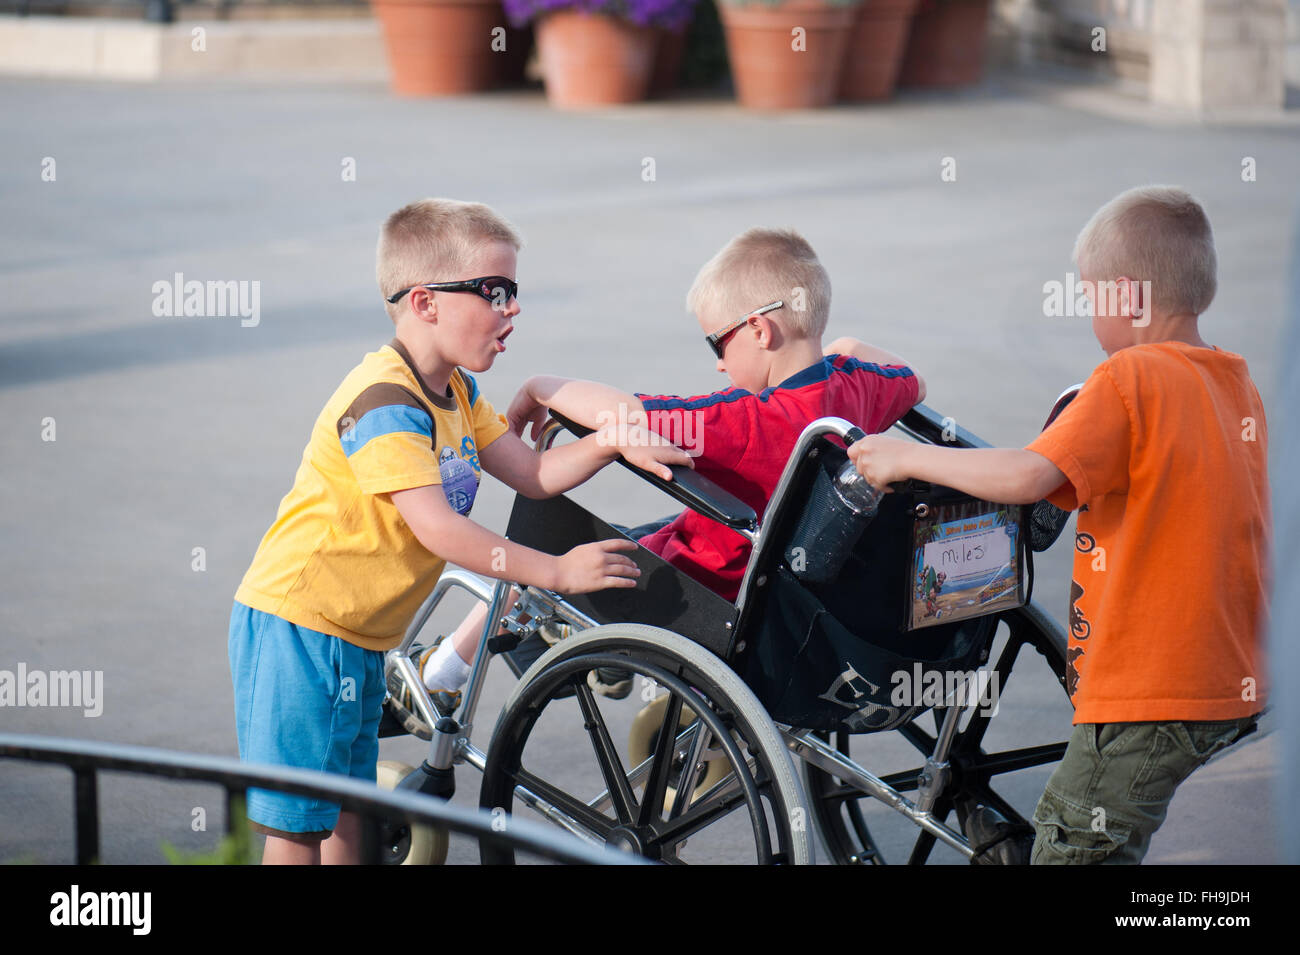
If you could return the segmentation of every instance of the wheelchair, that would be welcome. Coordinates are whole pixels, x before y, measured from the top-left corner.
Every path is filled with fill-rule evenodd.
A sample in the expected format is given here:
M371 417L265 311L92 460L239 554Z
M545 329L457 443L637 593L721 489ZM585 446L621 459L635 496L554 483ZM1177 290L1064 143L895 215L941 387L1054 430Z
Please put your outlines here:
M939 842L971 861L982 861L964 830L972 811L989 806L1022 838L1033 829L999 789L999 777L1061 760L1065 741L987 752L985 739L999 708L954 693L951 682L938 698L897 698L898 673L943 676L978 672L1004 694L1014 665L1027 647L1040 655L1063 690L1068 672L1065 632L1023 591L1021 604L944 623L942 613L918 629L906 625L919 596L912 586L913 519L935 503L961 499L954 491L915 483L886 495L840 568L824 581L801 575L796 542L859 431L845 420L828 416L811 423L799 437L761 522L749 506L688 468L675 468L672 482L623 464L683 504L746 537L753 547L738 597L732 604L642 547L630 554L642 572L636 587L573 596L522 586L512 606L512 584L449 567L418 612L402 644L386 656L387 676L410 687L411 712L389 696L380 736L414 733L431 744L420 768L381 762L380 784L450 796L458 764L481 771L480 805L507 825L512 813L528 810L595 845L611 846L668 864L698 862L814 863L814 827L837 864L883 864L885 859L865 812L880 802L908 824L909 864L924 864ZM489 606L480 646L456 712L439 715L408 652L434 611L453 589L466 592ZM518 495L508 522L508 539L557 556L585 542L618 537L621 532L566 496L536 501ZM517 678L484 751L470 740L487 667L500 656ZM919 404L894 426L915 440L957 447L986 447L979 438ZM443 861L445 838L397 822L383 834L390 862L411 864ZM1069 515L1041 502L1020 512L1027 590L1032 591L1032 551L1052 544ZM895 733L918 753L905 771L877 774L863 765L881 733ZM564 429L581 436L589 430L553 414L537 443L544 451ZM625 676L626 698L605 692L593 673ZM511 849L483 844L483 863L513 864ZM1077 385L1059 398L1048 424L1077 392Z

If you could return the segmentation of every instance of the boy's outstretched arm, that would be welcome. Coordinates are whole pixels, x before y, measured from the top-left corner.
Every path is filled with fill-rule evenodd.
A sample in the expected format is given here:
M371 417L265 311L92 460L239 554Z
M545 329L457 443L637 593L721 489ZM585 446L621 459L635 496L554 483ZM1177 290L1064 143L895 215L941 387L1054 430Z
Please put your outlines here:
M636 542L625 539L614 539L581 545L558 557L528 548L499 536L450 508L440 484L391 492L390 497L403 519L426 549L447 561L482 575L571 594L584 593L609 588L634 588L640 572L632 560L618 551L636 550Z
M672 472L667 465L682 464L693 466L689 454L663 441L656 442L640 428L611 428L599 430L574 442L539 452L525 444L514 430L508 431L479 452L480 463L487 472L520 493L535 499L550 498L584 482L621 455L635 465L650 470L670 481Z
M850 446L848 452L859 473L873 486L886 490L891 482L912 478L944 485L985 500L1011 504L1030 504L1044 498L1067 481L1066 475L1044 456L1026 449L975 449L945 448L878 435L871 435Z
M645 407L637 397L620 389L599 382L550 376L533 376L522 385L510 407L507 418L513 428L518 427L521 434L523 423L534 423L534 439L545 416L545 409L554 409L572 420L589 428L599 429L622 420L632 425L647 426Z
M917 380L918 390L917 404L922 402L926 395L925 381L912 365L900 357L884 350L850 337L842 337L834 341L823 349L823 355L844 354L862 361L879 365L904 365L911 369Z
M540 456L546 468L553 455L558 470L554 479L542 482L550 491L539 496L559 493L579 483L618 456L667 480L673 479L669 465L695 466L690 455L650 429L648 415L639 399L619 389L596 382L547 376L536 376L527 380L512 401L506 417L512 433L497 440L481 456L490 473L511 484L510 478L494 471L490 452L499 444L512 438L519 447L528 449L519 439L531 424L531 437L536 440L550 408L578 423L597 430L574 444L550 449ZM572 450L588 442L601 450L580 460L599 461L577 480L571 478L581 470L581 466L569 467L568 453L578 459L581 453Z

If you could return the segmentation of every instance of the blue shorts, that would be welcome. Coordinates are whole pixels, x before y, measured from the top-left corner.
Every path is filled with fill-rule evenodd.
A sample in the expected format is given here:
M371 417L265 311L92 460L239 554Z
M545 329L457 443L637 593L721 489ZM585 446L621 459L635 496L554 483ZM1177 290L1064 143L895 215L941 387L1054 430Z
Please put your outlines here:
M229 630L229 655L234 691L237 736L241 760L331 772L375 782L378 754L378 730L385 694L384 653L366 649L234 602ZM334 829L341 807L325 800L252 788L248 792L247 813L250 820L265 827L291 833L318 833Z

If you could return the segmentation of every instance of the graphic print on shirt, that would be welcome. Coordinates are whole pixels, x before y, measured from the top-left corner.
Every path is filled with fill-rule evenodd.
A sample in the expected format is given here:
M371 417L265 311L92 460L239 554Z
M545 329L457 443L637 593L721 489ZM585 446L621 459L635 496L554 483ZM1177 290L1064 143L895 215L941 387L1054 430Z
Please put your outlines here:
M1067 649L1066 666L1066 687L1068 696L1073 699L1078 688L1080 674L1076 665L1079 658L1085 655L1083 647L1071 647Z
M1069 618L1071 639L1081 641L1088 639L1091 632L1091 624L1077 603L1085 594L1084 588L1077 581L1071 580ZM1086 654L1082 647L1072 646L1067 649L1067 663L1066 684L1067 693L1072 699L1077 691L1080 677L1077 661ZM1088 554L1096 548L1096 540L1092 535L1085 532L1076 532L1075 550L1081 554Z
M1071 584L1069 617L1071 634L1076 640L1086 640L1091 633L1091 625L1077 604L1078 600L1083 596L1085 592L1078 582L1072 580Z
M442 481L442 487L449 504L455 511L463 516L467 516L471 510L478 486L478 478L476 470L472 463L459 456L454 448L445 444L439 452L439 468ZM465 437L464 444L471 451L475 451L471 438Z

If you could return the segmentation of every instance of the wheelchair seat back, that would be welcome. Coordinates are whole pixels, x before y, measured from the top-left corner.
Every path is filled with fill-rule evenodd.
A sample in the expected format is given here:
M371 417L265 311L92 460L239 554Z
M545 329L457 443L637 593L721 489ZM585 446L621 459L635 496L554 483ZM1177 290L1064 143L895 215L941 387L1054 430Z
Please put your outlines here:
M819 506L817 493L830 493L830 480L847 461L845 450L821 436L799 463L785 491L768 505L763 534L739 601L741 612L729 659L775 720L800 728L870 732L895 729L937 702L921 693L923 685L952 684L951 674L968 673L986 659L997 617L985 616L908 630L912 596L912 533L916 495L906 491L887 494L838 575L823 583L811 583L796 572L807 555L791 551L793 533L806 512ZM931 498L947 489L934 489L926 495ZM965 497L949 491L956 501Z

